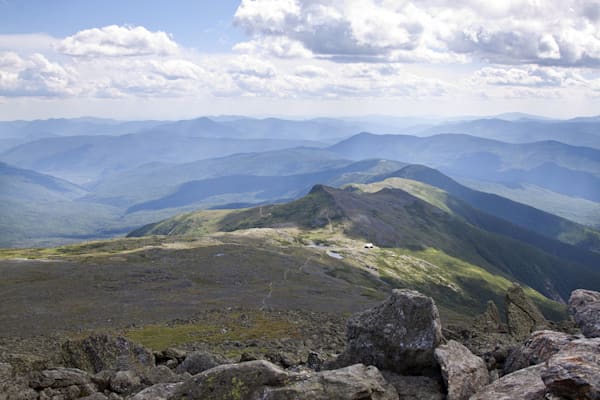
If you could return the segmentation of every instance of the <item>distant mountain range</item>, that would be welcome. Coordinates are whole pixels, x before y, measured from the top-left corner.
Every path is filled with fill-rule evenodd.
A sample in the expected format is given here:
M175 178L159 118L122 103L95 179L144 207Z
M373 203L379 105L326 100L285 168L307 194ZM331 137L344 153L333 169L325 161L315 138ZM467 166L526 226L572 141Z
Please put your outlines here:
M436 168L453 175L479 180L500 182L508 184L532 183L567 195L585 198L596 202L600 201L600 150L583 147L572 146L553 141L518 144L513 144L461 134L446 134L423 137L404 135L376 135L362 132L327 149L343 157L358 160L377 156L388 159L421 164Z
M596 136L600 120L592 117L563 121L551 120L515 113L488 119L465 117L458 120L383 117L319 118L302 120L260 119L232 116L175 121L149 121L127 122L90 118L0 122L0 152L3 208L0 216L3 232L0 245L24 245L38 243L52 243L118 235L149 222L199 208L231 208L286 201L305 195L314 184L337 186L373 182L394 176L404 179L414 179L440 188L466 204L547 238L593 251L597 250L596 231L548 214L555 213L593 227L600 227L600 150L546 139L562 136L563 140ZM506 142L465 134L423 135L452 127L491 137L503 134ZM457 181L507 196L547 212L460 186ZM415 135L357 133L371 128L376 132L411 132ZM507 143L540 136L545 140L529 143ZM439 171L412 167L400 170L408 164L420 164Z

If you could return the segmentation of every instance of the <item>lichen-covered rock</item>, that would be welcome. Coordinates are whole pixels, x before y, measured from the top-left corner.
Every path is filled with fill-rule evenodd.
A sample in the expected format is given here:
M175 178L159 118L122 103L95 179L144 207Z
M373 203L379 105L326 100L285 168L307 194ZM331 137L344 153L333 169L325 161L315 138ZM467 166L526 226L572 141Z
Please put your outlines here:
M536 306L527 296L522 288L517 285L513 285L507 292L505 297L506 317L509 333L518 340L524 340L533 332L537 330L541 330L546 328L548 324L543 315Z
M188 400L232 400L247 399L267 386L281 386L289 379L289 373L269 362L260 360L233 364L221 365L198 374L184 382L169 399Z
M481 314L476 317L474 323L476 330L483 332L499 332L502 328L502 324L499 311L493 300L489 300L487 304L486 310Z
M550 393L563 399L576 400L596 400L600 399L600 338L586 339L574 341L566 346L557 354L551 357L547 362L541 373L542 379Z
M0 363L0 384L3 383L9 382L13 377L13 368L11 364L7 363Z
M126 371L118 371L111 377L110 382L110 389L114 392L120 394L129 394L133 393L136 389L140 389L141 383L141 378L133 371L130 370Z
M14 368L10 363L0 363L0 400L38 400L38 393L28 386L28 382L22 379L16 379Z
M65 365L95 373L105 370L125 371L128 370L141 370L155 366L154 356L152 352L140 345L130 341L124 337L105 335L94 335L84 339L68 341L63 344L62 353Z
M177 366L176 371L178 374L182 374L186 372L195 375L206 370L216 367L216 366L226 364L227 362L223 357L206 352L197 351L187 354L182 363Z
M79 400L108 400L108 398L103 393L97 392L88 396L80 398Z
M153 385L161 383L172 383L179 382L183 380L183 375L178 375L165 365L160 365L147 371L142 378L143 382L148 385Z
M447 344L439 346L435 351L435 357L440 365L444 381L446 385L448 394L447 400L466 400L478 390L489 383L489 374L484 360L474 355L464 346L456 341L450 340Z
M338 366L352 365L358 363L376 366L381 369L387 369L401 374L405 372L415 375L423 371L435 369L434 350L441 342L442 338L441 326L438 310L432 298L425 296L418 292L410 290L396 289L388 299L378 306L352 316L347 323L347 342L346 349L337 361Z
M160 383L146 388L133 396L130 400L167 400L174 397L177 391L182 385L184 383Z
M361 364L357 364L342 369L320 372L297 376L293 382L281 387L265 387L258 397L262 400L286 400L290 399L301 400L343 400L350 399L373 400L397 400L398 396L394 387L387 382L376 367L368 367Z
M545 400L544 396L546 388L541 378L541 371L544 365L535 365L506 375L486 386L471 397L470 400L541 400Z
M600 292L589 290L579 289L572 292L569 301L569 310L573 316L577 324L580 328L585 337L600 337Z
M441 380L435 379L425 376L407 376L399 375L390 371L381 371L382 374L389 383L394 386L398 394L399 400L444 400L446 397L445 392Z
M507 374L526 367L547 361L550 357L559 352L566 344L575 339L573 336L564 333L546 330L533 332L528 339L519 347L514 350L509 354L504 366L504 373Z
M56 389L57 388L64 388L75 385L76 386L83 386L91 383L90 376L84 371L73 368L54 368L56 369L51 369L32 373L30 380L30 386L37 390L48 388Z

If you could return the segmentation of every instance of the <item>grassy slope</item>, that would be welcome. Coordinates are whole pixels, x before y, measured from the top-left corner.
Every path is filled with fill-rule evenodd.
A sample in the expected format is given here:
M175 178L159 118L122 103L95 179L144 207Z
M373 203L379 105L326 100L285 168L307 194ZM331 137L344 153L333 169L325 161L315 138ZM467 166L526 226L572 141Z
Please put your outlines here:
M534 185L529 185L509 186L498 183L467 180L461 180L461 183L473 189L495 194L520 203L528 205L583 225L591 226L596 229L600 229L600 204L589 200L569 196L562 194Z
M427 249L419 251L380 248L363 249L363 241L350 238L338 231L326 229L299 230L295 228L277 229L254 229L208 235L149 237L101 241L50 249L20 249L0 250L0 267L7 290L0 290L0 334L28 331L32 334L51 331L126 327L132 323L145 328L129 331L131 336L159 348L166 343L173 345L186 340L187 336L201 334L222 339L234 339L239 335L257 335L261 332L233 330L222 336L210 326L185 325L169 328L159 325L174 318L185 318L200 310L230 307L313 310L340 313L354 312L382 301L393 287L413 287L435 298L445 320L460 321L483 310L486 300L493 298L502 309L504 291L512 282L507 278L492 274L480 267L451 257L439 250ZM565 317L565 307L527 289L549 318ZM41 310L33 314L25 311L31 307ZM341 259L330 257L327 252L342 255ZM17 257L31 259L15 261Z
M356 240L367 240L388 248L399 248L409 251L424 251L431 248L484 270L493 276L500 276L510 281L518 281L526 284L549 296L567 297L572 289L579 287L597 288L600 284L598 275L581 266L567 263L528 245L480 230L441 209L421 201L405 192L388 190L373 194L365 194L322 187L316 187L308 196L290 203L232 212L223 216L205 212L184 217L185 222L169 220L137 230L134 235L167 234L176 226L185 227L178 230L179 235L199 230L191 218L211 220L211 230L233 231L252 228L299 226L307 232L318 230L334 236L338 231ZM436 191L437 203L443 202L443 192ZM488 298L475 297L483 301ZM215 223L215 218L221 220Z
M360 189L369 192L376 192L384 188L395 188L404 190L429 203L463 219L470 224L486 231L508 237L530 245L567 261L584 265L591 269L595 269L600 263L600 253L586 250L586 244L590 244L595 249L598 245L597 241L590 240L591 243L579 243L583 248L576 247L560 241L542 235L528 227L521 227L482 211L474 207L488 208L481 202L473 202L473 206L437 188L421 182L400 178L389 178L383 181L365 185L355 185ZM574 224L574 229L564 232L573 232L584 233L588 230L593 239L599 234L590 229ZM509 204L509 208L515 208L517 212L524 212L519 209L520 205ZM549 216L550 223L555 222L554 216ZM558 218L558 223L563 222Z
M547 237L580 247L586 250L600 252L600 232L588 227L526 205L493 194L477 191L462 185L436 170L420 165L409 165L391 174L382 176L382 178L393 177L404 178L422 182L439 188L451 194L455 197L480 210Z

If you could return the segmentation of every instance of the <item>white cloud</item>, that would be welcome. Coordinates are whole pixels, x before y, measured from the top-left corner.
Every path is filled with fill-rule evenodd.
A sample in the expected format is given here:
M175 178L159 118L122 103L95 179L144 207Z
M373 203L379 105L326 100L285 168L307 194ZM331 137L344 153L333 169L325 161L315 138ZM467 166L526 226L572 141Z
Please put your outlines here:
M13 52L0 53L0 96L14 97L27 96L50 97L56 96L57 97L67 96L76 94L74 83L77 73L73 69L64 67L56 63L51 62L43 55L36 53L25 59Z
M570 85L579 85L585 83L585 79L579 74L573 71L564 69L559 69L550 67L526 66L518 68L486 67L475 72L474 76L474 80L478 83L493 85L513 86L534 87L560 87Z
M500 2L477 0L431 0L409 1L377 0L242 0L233 20L252 37L250 42L238 45L238 49L253 50L270 48L267 42L277 40L287 40L302 47L316 57L324 57L342 62L363 61L378 62L397 61L466 62L471 58L503 64L532 64L577 67L600 67L600 6L598 0L508 0ZM285 52L272 51L275 56L288 56Z
M160 31L152 32L141 26L133 27L112 25L101 28L86 29L79 32L62 40L57 47L58 51L70 56L93 57L107 56L112 57L157 55L164 56L177 54L179 47L168 34Z

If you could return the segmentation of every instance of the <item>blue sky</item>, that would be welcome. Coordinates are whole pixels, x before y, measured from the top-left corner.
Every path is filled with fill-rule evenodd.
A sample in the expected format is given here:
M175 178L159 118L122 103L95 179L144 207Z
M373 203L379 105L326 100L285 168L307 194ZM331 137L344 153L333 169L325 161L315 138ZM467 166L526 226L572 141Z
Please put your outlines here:
M113 0L91 1L57 0L0 0L0 33L7 34L46 33L56 37L64 37L84 29L112 25L124 25L143 26L152 31L160 30L171 33L177 42L188 47L192 47L208 52L229 51L235 43L243 40L243 32L232 25L232 17L240 2L228 0L211 1L207 0L187 1L137 0Z
M60 117L94 116L126 119L159 118L173 119L222 114L293 116L333 116L379 114L399 116L436 115L487 115L517 111L557 117L598 114L600 107L600 0L506 0L500 3L481 0L324 0L148 1L0 0L0 120Z

